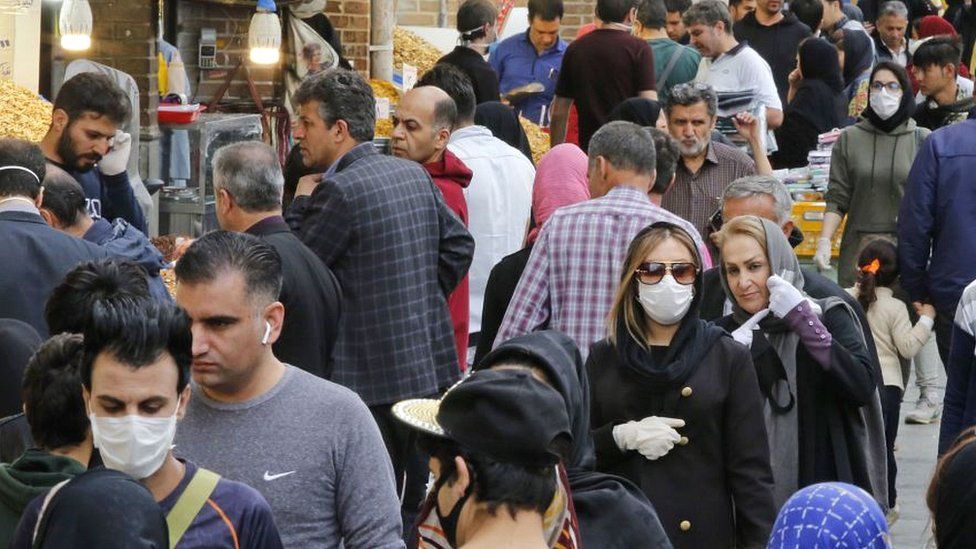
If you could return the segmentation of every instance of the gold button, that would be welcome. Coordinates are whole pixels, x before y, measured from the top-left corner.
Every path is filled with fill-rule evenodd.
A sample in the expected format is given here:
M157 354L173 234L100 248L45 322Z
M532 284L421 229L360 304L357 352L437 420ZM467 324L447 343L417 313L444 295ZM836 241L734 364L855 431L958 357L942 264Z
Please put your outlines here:
M688 437L684 436L682 436L678 442L678 444L682 446L687 445L689 441Z
M684 397L689 397L692 395L693 391L691 387L689 386L685 386L681 391L681 395Z
M690 521L685 520L680 522L679 526L682 531L688 531L691 529L691 525Z

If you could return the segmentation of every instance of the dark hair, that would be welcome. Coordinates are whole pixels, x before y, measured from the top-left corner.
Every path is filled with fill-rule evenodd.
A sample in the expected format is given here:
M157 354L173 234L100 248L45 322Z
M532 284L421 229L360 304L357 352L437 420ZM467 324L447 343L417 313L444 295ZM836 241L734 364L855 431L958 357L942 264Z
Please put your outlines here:
M443 483L452 484L457 480L457 470L453 459L459 455L467 464L471 480L470 490L479 503L485 504L493 516L503 507L514 518L518 511L526 510L545 514L556 492L556 474L553 466L541 468L528 468L518 465L500 462L468 450L451 440L421 433L418 438L418 444L423 451L440 462L441 467L438 483L438 489Z
M111 303L123 307L133 307L137 304L151 299L146 272L134 262L117 258L109 258L100 260L82 263L67 273L61 283L52 290L45 307L45 317L50 333L83 333L91 321L92 311L96 303Z
M435 130L443 128L453 131L458 122L458 114L457 107L454 100L448 97L437 101L434 105L433 122Z
M105 116L117 125L122 125L126 123L131 115L132 107L129 99L123 90L109 77L100 73L84 72L76 75L63 83L54 102L53 108L62 110L67 113L69 120L73 121L87 113L91 113L98 117Z
M433 86L441 89L453 99L457 110L457 118L459 122L467 122L474 118L476 103L474 89L470 79L465 73L453 65L446 63L438 63L420 77L415 86Z
M636 15L636 19L646 27L653 29L663 29L666 25L667 12L664 0L642 0L638 7Z
M554 21L563 17L564 13L564 5L562 0L529 0L527 4L528 14L528 18L530 22L537 17L543 21Z
M282 284L282 265L280 257L276 250L259 238L248 234L225 231L213 231L199 238L188 248L176 266L175 271L178 282L191 284L212 282L227 271L240 273L245 279L246 291L249 296L261 295L270 302L278 299Z
M73 227L87 211L86 197L83 188L70 174L55 166L50 166L43 182L44 190L42 208L49 210L64 226Z
M920 44L912 58L913 65L922 69L935 65L942 67L947 65L952 66L954 70L958 70L957 67L959 65L962 51L959 37L944 36L935 36L926 40Z
M733 32L733 27L731 15L727 6L722 2L718 0L704 0L692 6L685 11L682 18L683 24L687 27L697 24L701 24L710 27L715 25L720 22L724 24L724 32L730 36Z
M816 29L821 25L823 17L823 5L821 0L792 0L789 5L789 11L793 13L800 21L809 27L812 31Z
M858 257L857 265L858 301L865 312L877 300L876 293L876 287L890 287L895 281L898 275L897 249L894 243L884 238L879 238L869 242L861 251ZM873 274L865 269L871 269L872 263L876 260L878 261L877 272Z
M484 33L480 28L487 24L494 24L498 16L497 9L494 3L489 0L465 0L460 6L457 13L456 23L456 27L461 36L462 40L474 40L483 37Z
M86 438L90 426L81 391L80 367L83 353L83 338L77 334L60 334L52 337L42 344L30 359L25 369L21 387L21 395L27 420L34 442L42 449L49 450L80 445Z
M354 71L342 69L329 69L304 78L295 94L293 102L297 105L303 105L313 101L319 101L319 115L330 128L340 119L346 122L350 136L357 142L371 141L374 137L375 117L375 98L371 87L361 75Z
M636 7L636 0L597 0L595 10L596 16L605 23L620 23L624 21L631 9Z
M0 167L7 166L14 166L27 169L35 175L18 168L0 170L0 197L19 196L28 196L35 200L39 193L46 174L46 163L44 155L39 146L28 141L10 138L0 138Z
M667 133L656 128L646 128L653 138L656 157L656 179L649 192L654 194L663 195L671 185L680 155L679 143Z
M641 127L634 123L622 121L614 121L603 125L591 138L588 148L589 163L595 162L598 157L602 157L617 169L631 170L641 174L650 174L656 170L656 157L653 140L650 134Z
M178 370L177 393L182 392L189 382L192 351L191 321L184 311L172 304L144 301L133 307L110 303L96 303L92 309L91 321L84 331L84 352L81 368L81 376L84 387L90 390L94 360L102 353L107 353L134 370L150 365L166 353L172 357Z
M673 13L677 12L683 14L690 8L692 4L692 0L664 0L666 8L667 13Z
M946 549L961 549L969 547L966 543L967 533L971 530L975 514L973 506L968 504L974 489L972 473L976 456L976 427L969 427L960 433L948 451L939 459L925 498L926 504L933 518L935 538L938 547Z

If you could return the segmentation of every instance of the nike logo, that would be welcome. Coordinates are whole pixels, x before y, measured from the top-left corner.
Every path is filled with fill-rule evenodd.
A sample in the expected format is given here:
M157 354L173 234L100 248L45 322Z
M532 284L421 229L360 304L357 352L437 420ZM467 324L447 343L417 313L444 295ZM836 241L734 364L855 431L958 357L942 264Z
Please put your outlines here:
M293 474L297 472L293 470L293 471L277 474L271 474L267 469L262 478L266 481L272 481L284 477L285 477Z

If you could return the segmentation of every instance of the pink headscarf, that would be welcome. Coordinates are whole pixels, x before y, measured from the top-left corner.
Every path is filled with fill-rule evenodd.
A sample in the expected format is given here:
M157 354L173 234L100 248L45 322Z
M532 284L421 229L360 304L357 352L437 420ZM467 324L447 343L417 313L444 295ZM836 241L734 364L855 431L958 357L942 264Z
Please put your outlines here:
M545 222L555 210L561 207L584 201L590 198L587 175L588 160L586 154L575 144L564 143L554 147L542 157L538 164L533 189L532 210L536 225L527 236L527 243L533 244Z

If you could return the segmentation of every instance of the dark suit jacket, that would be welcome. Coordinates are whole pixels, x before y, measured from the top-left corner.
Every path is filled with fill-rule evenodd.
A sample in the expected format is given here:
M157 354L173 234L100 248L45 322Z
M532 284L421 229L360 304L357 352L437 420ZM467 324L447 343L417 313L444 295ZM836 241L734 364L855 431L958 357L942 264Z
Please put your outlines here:
M333 174L325 176L310 197L296 197L287 213L288 224L335 274L343 289L343 319L333 353L332 380L356 391L369 406L388 404L407 398L434 394L458 380L459 370L446 298L468 271L475 243L460 220L446 206L441 194L420 164L378 154L369 142L353 148L340 159Z
M274 216L265 219L250 227L246 232L262 238L277 251L281 258L283 271L283 283L279 299L285 307L284 323L281 335L273 347L275 356L282 361L291 364L322 378L328 378L331 372L331 355L338 331L341 306L341 294L338 282L333 274L311 250L294 235L282 217Z
M107 257L106 252L93 244L60 232L48 226L38 214L18 211L0 211L0 240L3 251L3 260L0 264L0 318L14 318L31 325L43 339L48 336L48 328L44 319L44 308L49 295L69 271L82 262Z

